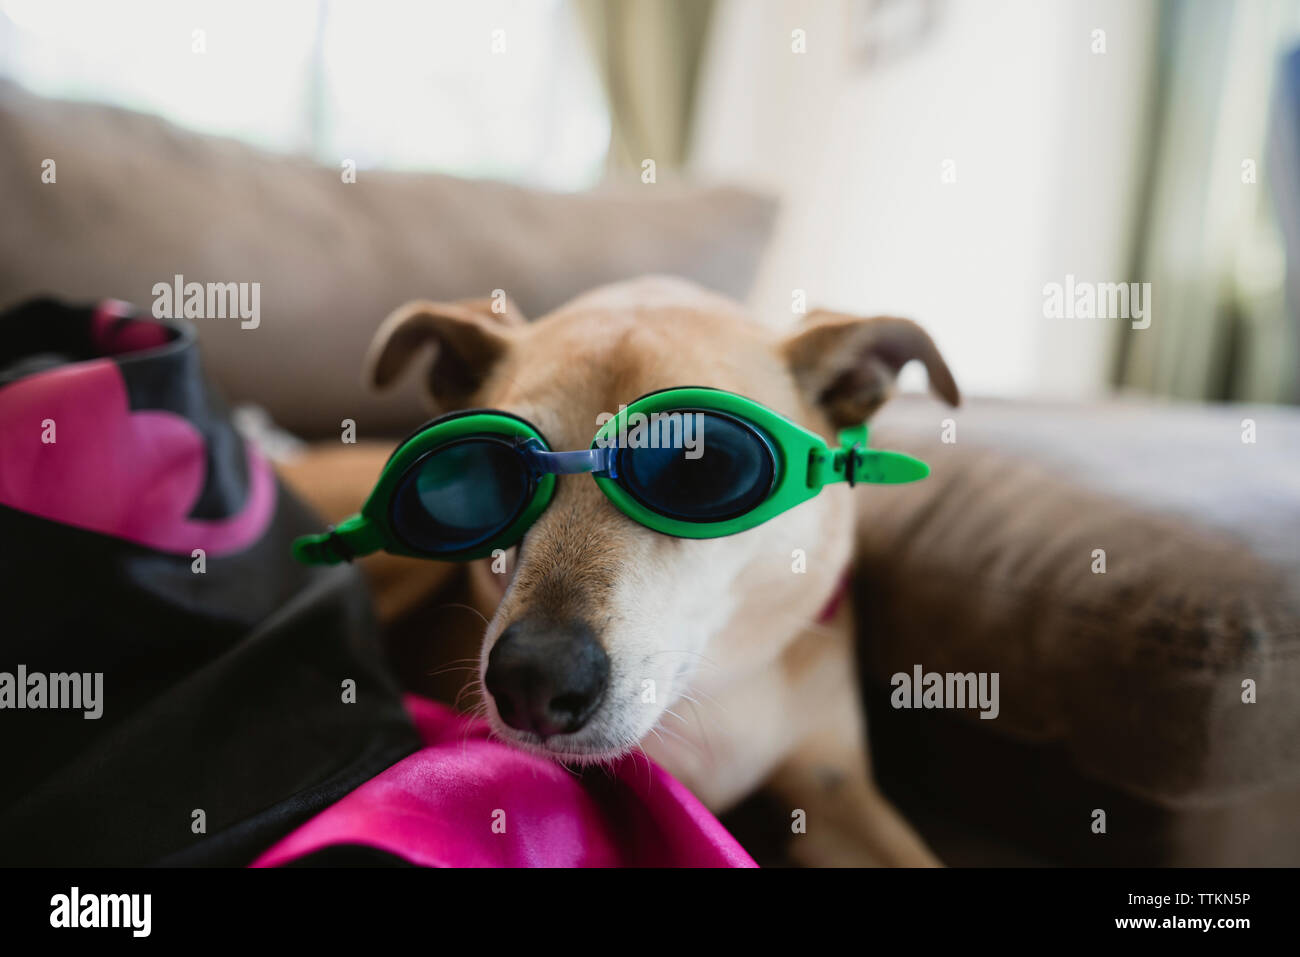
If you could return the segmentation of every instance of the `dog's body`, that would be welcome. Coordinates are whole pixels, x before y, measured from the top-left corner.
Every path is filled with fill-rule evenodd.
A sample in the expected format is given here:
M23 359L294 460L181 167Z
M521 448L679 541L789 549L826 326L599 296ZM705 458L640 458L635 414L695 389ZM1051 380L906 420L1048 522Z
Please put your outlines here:
M484 710L502 739L571 762L601 761L639 747L681 779L714 810L724 810L767 782L805 814L806 831L793 842L795 854L806 863L933 864L934 857L872 785L856 685L851 608L843 600L828 621L817 620L839 589L851 557L853 509L868 497L841 484L741 535L685 541L644 528L613 507L587 475L560 477L554 499L498 575L485 560L472 573L495 610L482 641L479 672ZM925 362L934 389L955 404L956 386L929 338L909 321L814 314L792 335L780 336L749 321L738 305L678 280L649 278L596 290L529 325L504 303L412 304L388 317L372 348L367 375L377 388L389 385L425 344L436 347L428 387L440 412L459 407L497 408L532 421L557 451L589 447L601 413L612 413L645 393L676 386L704 384L745 395L825 436L867 417L886 397L898 368L913 357ZM584 645L598 645L603 664L588 714L575 729L549 734L503 715L502 695L514 693L504 670L521 655L545 656L547 668Z

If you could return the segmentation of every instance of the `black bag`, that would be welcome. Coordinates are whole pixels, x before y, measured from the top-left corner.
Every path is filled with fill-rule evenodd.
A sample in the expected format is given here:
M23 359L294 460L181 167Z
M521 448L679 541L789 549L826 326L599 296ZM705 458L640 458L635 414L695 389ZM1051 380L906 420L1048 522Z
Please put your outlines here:
M290 540L322 524L279 483L266 461L237 434L201 374L195 334L179 324L134 317L120 302L79 309L39 299L0 315L0 592L5 602L0 650L0 865L244 864L282 835L419 745L379 651L367 592L351 566L304 568L290 558Z

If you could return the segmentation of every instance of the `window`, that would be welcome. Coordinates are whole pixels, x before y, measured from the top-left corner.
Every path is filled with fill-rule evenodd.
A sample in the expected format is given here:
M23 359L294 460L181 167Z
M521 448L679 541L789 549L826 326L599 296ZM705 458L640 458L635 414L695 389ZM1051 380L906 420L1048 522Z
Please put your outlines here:
M561 189L591 186L601 175L609 138L609 120L599 83L569 5L561 0L414 3L395 0L295 0L176 3L172 0L133 0L109 5L98 0L0 0L0 71L28 88L46 96L103 102L153 113L200 132L232 136L272 150L305 153L330 166L351 158L358 166L441 171L467 176L498 178Z

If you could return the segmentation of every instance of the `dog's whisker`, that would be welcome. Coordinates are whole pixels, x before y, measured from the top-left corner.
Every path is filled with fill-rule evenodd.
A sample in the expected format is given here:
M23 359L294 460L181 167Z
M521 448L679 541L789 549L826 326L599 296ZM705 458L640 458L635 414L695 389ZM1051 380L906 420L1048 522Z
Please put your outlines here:
M672 710L665 707L664 713L672 716L676 718L684 724L689 724L686 719Z
M466 664L464 665L450 665L435 671L430 671L425 673L425 677L438 677L453 672L473 672L477 671L477 664Z
M709 706L715 707L724 714L729 714L729 710L717 697L706 691L694 685L688 685L686 689L679 694L688 700L697 700L692 695L698 695L704 698ZM704 702L697 702L703 706Z
M462 701L469 695L471 703L469 710L472 713L482 708L482 712L477 716L486 717L487 711L481 698L481 689L470 684L466 684L457 695L453 703L453 708L458 711L462 711ZM474 696L479 695L479 704L474 704Z
M699 714L695 704L692 699L687 701L690 706L695 717L704 746L707 758L711 764L714 759L713 751L707 729Z
M437 610L450 609L459 609L468 610L484 622L485 629L490 623L490 619L485 616L482 612L472 606L464 603L454 602L437 606Z
M477 723L488 718L488 705L485 699L480 701L478 705L472 708L465 714L460 737L462 757L467 753L469 737ZM476 679L475 681L467 684L457 698L452 708L459 710L459 702L465 692L473 690L481 685L481 679ZM491 735L491 728L489 723L489 738Z
M474 679L466 682L456 696L453 702L453 709L459 711L462 699L468 694L472 695L479 694L479 703L473 711L482 708L482 714L478 717L487 717L487 705L482 678L476 676Z
M648 659L665 654L672 654L693 655L716 669L721 666L718 663L704 654L688 649L663 649L648 653L644 656Z
M706 755L700 748L698 743L666 726L660 725L657 730L680 742L698 756L710 762L712 761L711 755Z
M681 734L669 728L661 726L658 731L666 735L671 739L679 742L685 746L692 752L700 757L705 757L697 742L695 742Z
M653 765L649 756L639 742L635 742L632 747L634 754L638 752L646 764L647 782L646 788L648 793L653 785Z
M701 702L686 691L679 692L679 697L695 706L702 708L709 707L717 708L723 714L729 716L728 709L713 697L697 689L692 689L709 699L707 703ZM698 722L701 719L697 711L696 717Z

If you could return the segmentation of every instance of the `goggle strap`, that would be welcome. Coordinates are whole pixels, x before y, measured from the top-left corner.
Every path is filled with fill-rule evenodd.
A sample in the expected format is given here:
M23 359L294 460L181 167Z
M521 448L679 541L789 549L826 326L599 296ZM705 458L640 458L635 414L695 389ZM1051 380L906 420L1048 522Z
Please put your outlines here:
M906 454L893 451L854 448L846 451L845 478L851 485L860 483L875 484L901 484L921 480L930 474L929 466L924 462Z
M829 455L815 451L809 461L809 484L816 487L837 482L847 482L851 487L857 484L901 484L926 478L930 472L929 466L920 460L900 452L867 448L869 433L866 423L840 431L839 438L842 447Z
M292 546L294 557L303 564L338 564L379 550L385 546L381 536L372 523L360 515L354 515L325 533L306 535L295 539Z

